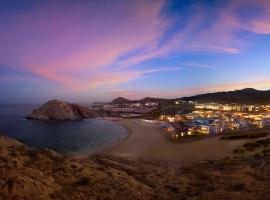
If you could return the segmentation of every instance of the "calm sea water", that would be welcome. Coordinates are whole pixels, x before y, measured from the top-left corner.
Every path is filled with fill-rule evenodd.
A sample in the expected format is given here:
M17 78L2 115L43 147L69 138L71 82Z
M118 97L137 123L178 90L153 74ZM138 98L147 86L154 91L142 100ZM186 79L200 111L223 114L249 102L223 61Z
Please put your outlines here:
M55 121L40 121L26 120L25 117L32 109L37 107L39 105L0 104L0 132L18 140L27 145L38 148L50 148L62 153L71 155L82 154L95 151L114 143L122 138L126 137L128 133L126 129L112 122L100 119L93 119L81 121L67 121L63 122Z

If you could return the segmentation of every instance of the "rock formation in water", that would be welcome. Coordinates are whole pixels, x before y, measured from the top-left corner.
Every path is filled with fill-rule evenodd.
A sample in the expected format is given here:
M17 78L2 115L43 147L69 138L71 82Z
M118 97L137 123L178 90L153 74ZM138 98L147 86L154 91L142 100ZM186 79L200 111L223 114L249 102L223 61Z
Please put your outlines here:
M57 100L51 100L37 109L35 109L26 117L27 119L40 120L76 120L87 119L95 117L95 112L92 110L86 107L81 106L76 104L73 104Z

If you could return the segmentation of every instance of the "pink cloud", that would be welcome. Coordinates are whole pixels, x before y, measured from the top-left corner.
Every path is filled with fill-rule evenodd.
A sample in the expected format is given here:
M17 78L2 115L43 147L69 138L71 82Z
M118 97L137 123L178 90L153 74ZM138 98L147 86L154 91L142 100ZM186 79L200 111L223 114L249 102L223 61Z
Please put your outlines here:
M199 6L195 5L192 12L194 13L187 26L173 37L171 39L165 47L170 51L178 52L180 53L188 51L192 52L195 51L204 51L220 53L238 54L244 49L248 47L250 41L240 37L236 34L241 31L249 31L258 34L270 34L270 5L268 0L260 0L256 1L250 0L236 0L230 2L227 6L212 8L211 9L215 10L216 15L213 20L212 24L209 27L197 30L212 16L209 13L209 7L202 5ZM247 4L256 5L263 10L259 17L254 17L249 21L244 24L238 17L238 11L242 6L246 6Z
M253 0L239 0L233 1L223 8L215 8L217 12L217 18L210 27L202 30L197 30L208 18L208 7L201 6L194 8L195 13L184 29L176 34L164 45L158 46L164 33L172 23L173 20L162 18L160 12L164 5L165 1L151 1L139 0L137 1L116 1L105 5L94 1L84 1L71 5L59 2L53 2L41 6L35 10L31 10L26 13L8 16L0 34L0 55L1 63L19 70L30 72L46 79L57 82L73 89L84 89L114 86L140 78L146 74L169 70L169 68L146 70L135 70L132 66L156 57L165 57L171 53L180 53L188 51L205 51L234 54L239 53L247 45L247 41L238 38L235 33L242 30L246 30L261 34L270 34L270 7L268 1L264 0L256 1L265 11L261 17L252 19L249 23L243 25L236 15L236 9ZM138 48L142 49L139 53L119 62L119 57Z
M244 30L245 29L258 34L270 34L270 4L268 0L260 0L254 1L250 0L244 1L242 0L241 2L242 4L247 3L253 4L259 6L259 7L261 10L260 14L259 16L252 19L244 25L241 26L244 26Z
M262 34L270 34L270 25L269 21L270 19L266 21L255 21L251 23L251 27L253 28L251 28L254 32Z
M139 99L147 96L161 98L177 98L186 96L190 96L212 92L226 91L230 91L239 89L248 88L254 88L264 90L266 90L270 88L270 81L269 79L265 79L263 80L256 80L248 82L238 82L222 84L212 85L207 85L199 87L189 88L170 89L164 90L157 89L147 90L111 90L110 95L114 98L120 96L132 99Z
M211 8L215 10L216 16L208 27L198 29L198 27L203 27L202 25L207 22L211 16L209 13L208 7L202 5L200 6L195 6L193 9L194 14L186 27L172 38L170 42L172 47L177 51L181 52L186 51L203 51L234 54L239 53L242 44L239 40L235 35L236 30L239 30L240 27L238 22L234 15L231 12L229 7L217 8Z
M95 2L81 2L73 6L60 3L51 3L38 9L22 15L13 16L8 19L9 23L5 28L6 32L1 34L1 42L7 49L0 48L0 58L3 64L24 70L51 80L59 82L67 86L86 87L80 84L88 84L78 78L78 74L89 74L89 78L97 82L90 85L104 85L132 80L137 77L139 77L145 72L117 72L109 74L105 78L105 73L100 71L115 62L119 56L129 51L143 46L148 47L155 46L164 31L166 24L158 15L164 3L162 0L153 2L140 0L138 1L124 1L109 3L105 5ZM124 78L120 77L124 74Z
M269 24L270 18L270 5L268 0L255 0L257 1L249 0L235 0L237 1L232 1L232 2L226 9L223 13L225 14L225 21L229 19L232 23L230 27L232 27L234 31L235 30L243 30L250 31L257 34L270 34L270 22ZM257 6L260 10L257 11L257 16L251 17L250 19L243 22L238 18L235 16L239 13L237 9L247 5L254 7ZM245 13L248 14L250 13Z
M159 68L154 68L142 70L127 70L111 72L106 72L100 73L100 72L94 75L91 80L88 80L82 84L78 85L78 89L91 89L99 87L108 87L110 88L118 85L124 83L143 77L144 75L154 73L168 71L178 71L183 69L180 67L157 67Z

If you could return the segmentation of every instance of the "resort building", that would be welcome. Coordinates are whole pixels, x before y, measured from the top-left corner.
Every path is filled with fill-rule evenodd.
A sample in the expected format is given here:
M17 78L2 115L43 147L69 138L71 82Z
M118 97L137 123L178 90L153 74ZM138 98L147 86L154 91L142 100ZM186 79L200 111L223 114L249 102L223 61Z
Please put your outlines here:
M146 101L145 106L150 107L155 107L159 105L159 102L147 102Z

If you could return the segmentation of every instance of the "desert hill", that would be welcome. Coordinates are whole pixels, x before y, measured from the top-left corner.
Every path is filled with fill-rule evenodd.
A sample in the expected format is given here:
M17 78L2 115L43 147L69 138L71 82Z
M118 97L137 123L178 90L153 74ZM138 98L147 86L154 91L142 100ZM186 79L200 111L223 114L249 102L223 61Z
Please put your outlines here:
M236 151L234 156L218 161L213 161L209 160L199 164L188 166L175 166L138 159L139 160L131 160L105 155L94 155L86 159L77 159L64 156L48 149L40 150L28 147L15 140L9 138L5 136L0 136L0 199L29 200L43 200L58 199L71 200L75 199L86 200L90 199L97 200L126 200L127 198L131 200L177 200L181 199L192 200L206 199L213 200L219 199L220 200L235 199L246 200L256 200L269 199L270 185L269 179L270 177L270 142L269 138L247 143L244 148Z

